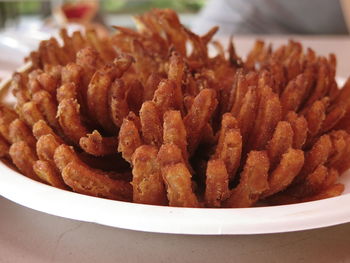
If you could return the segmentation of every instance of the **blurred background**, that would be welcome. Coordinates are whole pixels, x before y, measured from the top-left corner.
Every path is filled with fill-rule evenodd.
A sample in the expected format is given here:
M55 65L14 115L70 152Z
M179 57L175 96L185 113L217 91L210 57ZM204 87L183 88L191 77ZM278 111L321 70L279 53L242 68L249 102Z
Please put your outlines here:
M324 44L318 52L338 51L339 47L335 48L329 45L327 41L333 41L332 45L339 44L339 38L348 38L350 23L350 0L211 0L84 0L78 0L8 1L0 1L0 78L23 63L23 57L36 48L40 40L56 36L60 27L67 27L68 31L83 30L87 27L94 27L100 34L105 34L112 29L111 25L134 28L133 16L147 11L153 8L170 8L177 11L182 23L198 34L203 34L217 24L220 28L215 37L223 39L233 35L239 52L244 55L248 49L248 45L254 38L279 37L284 42L286 38L307 38L311 40L317 37L321 37ZM252 39L245 40L249 35ZM344 49L348 49L344 43Z

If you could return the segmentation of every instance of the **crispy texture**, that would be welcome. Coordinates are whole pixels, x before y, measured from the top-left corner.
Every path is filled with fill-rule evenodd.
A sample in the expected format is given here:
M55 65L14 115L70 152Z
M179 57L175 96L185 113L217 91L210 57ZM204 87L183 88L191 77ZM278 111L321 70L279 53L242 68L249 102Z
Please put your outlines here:
M186 128L188 144L188 149L190 156L194 153L197 147L200 140L202 130L211 117L215 109L217 104L216 95L214 90L207 89L203 89L195 98L192 106L190 110L184 119L184 123Z
M206 180L205 199L205 203L206 207L221 207L221 202L227 199L229 195L229 176L226 169L225 163L220 158L215 160L210 160L208 163L206 173Z
M118 152L120 152L125 160L131 163L131 159L133 154L138 147L141 146L142 142L139 131L138 127L136 126L134 121L125 118L120 129L119 135Z
M161 117L160 113L155 103L151 101L147 101L142 104L142 106L140 111L141 129L142 137L145 144L153 145L156 146L160 147L162 143L163 139L162 137L163 131Z
M274 169L279 162L281 158L282 155L291 147L292 147L293 139L293 131L291 126L288 122L284 121L280 121L277 125L275 130L271 139L268 143L267 147L266 147L270 162L270 169Z
M304 155L303 151L290 148L287 152L282 155L280 163L278 165L269 176L269 189L263 193L261 197L264 198L268 196L272 195L283 190L289 186L294 179L299 173L304 163Z
M193 192L192 188L191 177L192 177L185 164L182 157L181 151L176 145L172 144L164 144L160 149L158 154L158 158L161 169L162 176L166 186L167 190L167 195L169 202L169 206L188 207L200 207L196 196Z
M29 128L23 121L19 119L16 119L10 123L9 128L9 136L11 143L15 143L21 141L23 141L27 143L32 149L36 149L35 148L36 141L32 134L31 130Z
M260 92L258 111L254 127L250 136L249 145L250 149L259 150L264 149L267 143L271 138L277 124L281 119L281 105L278 96L272 92L270 88L264 87Z
M36 174L42 181L47 183L53 186L64 190L68 190L69 189L65 183L64 182L59 172L55 166L51 162L40 160L37 161L33 163L33 169Z
M57 115L60 126L67 137L74 143L78 145L80 138L85 137L85 135L89 133L88 129L83 125L80 114L80 107L77 100L71 99L65 99L60 102L58 106Z
M11 142L10 136L9 133L9 126L11 122L18 118L18 116L16 112L10 108L4 105L0 105L0 132L3 137L9 142Z
M60 127L56 118L57 112L57 105L50 93L44 90L42 90L33 94L32 100L37 106L43 115L44 115L47 122L51 127L56 127L54 128Z
M268 157L266 152L262 151L251 151L249 154L242 173L240 179L239 185L233 189L230 196L224 203L224 207L234 207L238 208L243 207L250 207L258 200L259 196L269 188L268 179L269 162Z
M42 135L38 140L36 144L36 151L38 156L40 160L49 161L53 161L54 159L54 155L56 148L58 148L62 143L58 140L51 134L46 134L48 135Z
M98 34L94 29L68 34L66 29L60 30L61 40L51 38L42 42L26 59L27 64L13 75L9 88L14 96L15 104L5 101L0 106L0 157L11 159L10 147L14 147L14 159L23 171L49 184L94 196L145 203L189 207L247 207L269 203L281 204L303 202L341 194L343 186L337 183L338 178L350 167L350 79L340 88L335 78L337 61L334 55L320 56L310 48L304 49L301 43L292 40L276 49L270 44L258 40L246 59L242 60L236 52L231 38L227 47L212 38L219 27L212 28L205 35L197 35L182 25L176 13L169 9L155 9L135 18L136 30L117 26L116 34ZM17 150L22 147L29 158L25 161ZM60 177L64 170L66 184ZM209 47L214 47L216 53L209 52Z
M129 108L126 96L126 89L124 81L120 79L116 79L112 84L109 90L109 95L108 93L111 119L116 126L119 127L122 125L123 119L127 116L129 112Z
M9 157L9 147L10 147L7 141L1 136L0 137L0 158L7 157Z
M99 123L107 130L113 132L115 128L110 118L108 107L108 90L114 79L121 77L124 72L131 66L132 60L130 56L121 56L118 58L116 58L112 64L107 64L102 68L95 72L92 78L88 87L87 94L87 98L88 108L90 112L95 119Z
M96 130L94 130L91 134L87 134L86 137L84 137L80 138L79 144L82 149L86 152L95 156L102 156L116 153L117 151L117 137L102 137L100 133Z
M37 106L33 101L30 101L23 104L20 109L20 116L31 128L37 121L41 120L45 120L44 116L40 111Z
M287 120L290 124L293 130L293 148L297 149L301 149L305 143L306 141L308 130L308 125L307 121L303 116L299 116L294 112L289 112L286 117L286 122Z
M132 164L133 168L132 170L133 178L132 182L133 190L133 202L138 203L157 205L165 205L168 203L165 188L157 158L158 151L156 147L148 145L143 145L138 147L132 157Z
M120 180L114 180L109 178L108 175L83 165L75 161L71 161L64 167L62 171L62 175L64 182L76 192L87 195L111 199L115 200L126 201L132 201L132 188L130 183Z
M163 140L164 144L174 144L181 149L183 159L188 163L187 141L186 131L185 126L181 117L181 113L179 111L169 110L164 114L163 131Z
M24 141L20 141L13 143L10 148L9 151L10 156L13 162L20 171L26 176L34 180L40 181L40 179L36 174L33 169L33 165L36 160L37 162L37 157L34 152L28 144Z
M314 171L318 166L322 165L327 161L329 157L332 152L332 142L329 135L322 135L318 140L308 152L306 152L305 157L305 162L301 172L296 178L296 182L299 182L305 179L306 176Z

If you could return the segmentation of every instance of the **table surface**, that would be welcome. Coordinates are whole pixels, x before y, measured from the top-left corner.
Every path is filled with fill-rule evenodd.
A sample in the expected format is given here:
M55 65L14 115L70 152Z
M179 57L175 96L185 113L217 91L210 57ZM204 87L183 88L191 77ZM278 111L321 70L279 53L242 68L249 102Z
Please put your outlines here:
M198 236L161 234L140 232L120 229L57 217L36 211L16 204L0 196L0 263L7 262L138 262L241 262L350 262L350 223L326 228L288 233L274 234L238 236ZM338 57L338 76L347 77L350 67L350 37L334 37L268 36L266 41L271 41L277 45L291 38L302 41L304 45L312 47L317 53L325 55L333 51ZM252 36L235 37L237 53L244 54L252 47Z

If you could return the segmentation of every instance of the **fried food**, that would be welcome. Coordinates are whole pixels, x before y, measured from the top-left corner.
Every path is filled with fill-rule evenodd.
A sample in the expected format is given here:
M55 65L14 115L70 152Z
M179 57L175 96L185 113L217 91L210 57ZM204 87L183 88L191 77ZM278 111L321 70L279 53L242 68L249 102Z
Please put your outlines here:
M157 205L166 205L167 201L166 192L159 164L157 160L158 149L156 147L148 145L143 145L138 147L133 155L132 160L133 169L132 170L133 178L132 182L133 190L133 202L138 203Z
M205 199L205 203L207 207L221 207L221 203L229 197L229 178L224 161L220 159L210 160L208 163L206 173L206 180Z
M251 151L248 155L248 157L243 169L238 186L231 191L230 196L224 203L224 207L236 207L234 208L247 207L252 206L259 198L262 193L269 189L268 176L269 164L269 160L266 151Z
M161 168L161 172L167 189L167 195L169 202L169 206L188 207L199 207L199 204L197 198L192 189L191 174L187 168L183 159L181 151L176 145L172 144L163 144L159 151L158 156L158 160Z
M28 56L26 67L13 74L9 89L15 97L15 105L2 101L0 105L0 157L11 160L24 175L55 187L93 196L146 204L185 207L248 207L260 205L298 203L340 195L345 188L338 180L346 170L350 169L350 79L340 88L336 81L336 59L334 55L320 56L310 48L305 49L299 42L292 40L276 49L259 39L245 60L237 54L231 37L227 47L212 38L219 28L215 27L203 35L197 35L181 24L175 11L155 9L135 18L137 30L116 26L117 32L101 37L93 30L69 34L65 28L60 31L60 39L51 38L40 43L38 49ZM214 47L215 54L208 51L210 46Z

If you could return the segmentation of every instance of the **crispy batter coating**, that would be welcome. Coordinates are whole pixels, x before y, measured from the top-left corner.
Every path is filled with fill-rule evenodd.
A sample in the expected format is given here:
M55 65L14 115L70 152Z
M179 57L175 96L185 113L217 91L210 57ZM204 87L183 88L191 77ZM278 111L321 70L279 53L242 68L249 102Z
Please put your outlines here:
M181 115L180 111L168 110L170 111L165 112L164 116L163 129L163 140L164 144L174 144L181 149L183 159L188 163L187 141L186 131L184 123L181 117Z
M40 179L36 174L33 169L33 165L36 160L37 162L37 158L34 152L28 144L24 141L20 141L13 143L10 148L9 151L10 156L13 162L20 171L26 176L34 180L40 181Z
M166 185L167 191L167 195L169 202L169 206L186 207L199 207L199 204L196 195L193 193L191 179L191 174L186 167L182 155L181 151L176 145L172 144L163 144L158 153L158 158L161 169L162 176Z
M258 199L260 195L269 189L268 177L269 163L268 157L266 151L251 151L249 154L242 173L241 174L240 181L237 187L233 189L230 196L224 203L224 207L234 207L239 208L252 206Z
M225 163L220 158L215 160L210 160L208 163L206 173L206 180L205 199L205 203L207 207L221 207L221 202L228 198L229 194L229 177L226 168Z
M87 134L86 137L84 137L80 138L79 144L82 149L86 152L95 156L102 156L116 153L117 151L117 137L102 137L100 133L96 130L94 130L91 134Z
M76 192L87 195L105 198L122 201L132 201L132 188L130 183L125 181L119 180L114 180L109 178L108 175L83 165L80 163L75 161L71 161L64 167L62 171L62 175L64 182Z
M275 130L271 139L268 143L267 147L266 147L270 162L270 169L274 169L279 162L281 158L282 155L291 147L292 147L293 139L293 131L291 126L288 122L284 121L280 121L277 125Z
M45 91L44 89L33 94L32 100L37 106L43 115L44 115L46 120L49 125L56 128L60 126L59 125L58 122L56 118L57 112L57 106L56 102L49 92Z
M18 168L28 176L60 188L94 196L149 204L185 207L248 207L267 203L280 204L303 202L339 195L345 188L337 180L350 166L350 78L341 88L336 81L336 56L320 56L312 49L303 47L299 42L292 40L277 48L259 39L244 61L236 53L231 37L227 48L212 38L219 28L215 27L203 35L197 35L182 25L176 13L171 10L156 9L135 18L136 30L117 26L115 35L99 34L93 29L69 34L65 28L60 31L61 40L53 38L41 42L38 48L26 58L26 65L20 68L2 94L10 90L16 103L4 102L0 106L0 157L11 159ZM217 53L208 52L211 45Z
M273 170L269 176L269 189L262 194L262 198L272 195L283 190L289 186L294 179L299 173L304 163L304 153L303 151L290 148L287 152L282 155L281 160L277 167Z
M23 104L20 109L20 116L31 128L37 121L41 120L45 120L44 116L40 111L37 106L33 101L30 101Z
M184 123L186 128L188 144L188 151L191 156L194 153L197 147L200 140L202 130L206 124L210 119L215 109L217 104L216 95L215 91L210 89L203 89L195 98L192 106L190 110L184 119Z
M161 117L160 113L155 103L151 101L147 101L142 104L142 106L140 111L141 129L142 137L145 144L153 145L158 147L162 144L163 138L162 139L163 131Z
M47 183L53 186L64 190L68 190L69 189L65 183L64 182L59 172L55 166L54 165L54 164L48 161L39 160L33 163L33 169L36 174L42 181Z
M123 119L127 116L129 112L129 108L126 96L126 89L124 81L120 79L115 79L111 86L109 90L109 94L108 95L109 99L110 115L113 122L118 128L122 125Z
M115 128L110 118L108 107L108 91L114 79L121 77L124 72L129 68L132 62L132 57L124 55L116 58L112 64L107 64L103 67L95 72L92 78L88 87L87 94L87 98L88 108L93 117L107 130L113 132Z
M58 148L62 143L58 140L51 134L45 134L47 135L42 135L38 140L36 144L36 151L38 156L40 160L49 161L53 161L54 159L54 155L56 148Z
M165 205L168 203L166 195L166 192L159 164L158 165L157 157L158 151L156 147L148 145L143 145L138 147L132 157L132 164L133 168L132 170L133 178L132 182L133 190L133 202L138 203L157 205Z
M0 134L9 142L11 142L12 141L9 134L9 126L11 122L18 118L18 116L16 112L10 108L4 105L0 105Z
M138 147L141 146L142 143L138 127L136 125L135 121L125 118L123 121L122 125L119 132L119 137L118 152L120 152L125 160L131 163L131 159L133 154Z
M57 111L57 115L59 123L65 135L73 142L78 145L80 138L84 137L85 135L89 133L88 129L83 125L80 114L80 107L77 100L71 99L65 99L59 103Z
M286 117L286 122L287 120L290 124L293 130L293 148L297 149L301 149L306 141L308 130L308 125L307 121L303 116L299 116L294 112L289 112Z
M9 136L11 143L19 142L20 141L24 141L33 149L35 149L36 140L35 140L30 129L23 121L19 119L16 119L10 123L9 128Z

